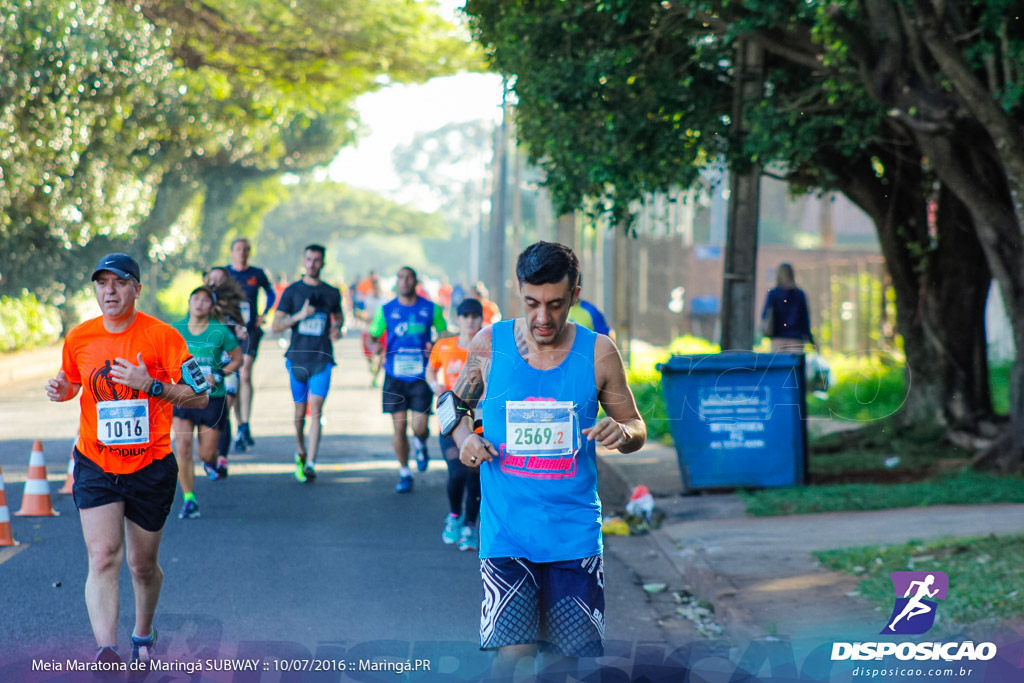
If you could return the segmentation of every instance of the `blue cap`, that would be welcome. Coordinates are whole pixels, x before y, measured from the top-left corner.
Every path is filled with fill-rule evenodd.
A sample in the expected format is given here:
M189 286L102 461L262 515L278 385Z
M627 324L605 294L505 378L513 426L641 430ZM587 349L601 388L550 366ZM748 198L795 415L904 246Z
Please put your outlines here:
M101 258L96 267L91 278L94 282L101 271L108 271L112 272L119 277L124 279L133 278L137 281L141 281L140 274L140 269L138 263L128 255L123 253L112 253Z

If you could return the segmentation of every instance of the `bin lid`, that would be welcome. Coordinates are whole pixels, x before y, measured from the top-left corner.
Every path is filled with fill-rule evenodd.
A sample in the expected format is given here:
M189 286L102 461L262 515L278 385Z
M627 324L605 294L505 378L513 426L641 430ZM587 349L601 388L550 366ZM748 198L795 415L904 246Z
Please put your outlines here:
M756 370L798 368L802 359L798 354L778 353L757 353L746 351L731 351L714 354L692 354L671 356L667 362L658 364L656 368L661 374L687 374L697 372L717 372L725 370L745 369Z

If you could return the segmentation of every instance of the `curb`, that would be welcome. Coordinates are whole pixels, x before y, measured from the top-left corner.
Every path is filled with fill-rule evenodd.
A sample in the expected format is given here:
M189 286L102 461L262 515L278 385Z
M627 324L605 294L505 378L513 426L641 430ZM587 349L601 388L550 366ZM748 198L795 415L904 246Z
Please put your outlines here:
M598 492L602 505L603 514L607 515L610 510L624 507L630 496L632 488L620 470L606 457L599 452L597 458L598 480Z
M758 625L752 614L735 599L740 593L740 587L728 576L716 571L703 549L688 552L679 548L671 536L660 529L652 529L650 535L657 550L679 575L680 583L698 598L709 604L715 617L732 637L748 641L764 635L763 628ZM607 457L599 453L597 458L599 475L599 493L603 506L603 513L608 514L609 510L624 508L636 483L629 482L612 457ZM642 573L642 567L634 567L635 572Z
M661 552L678 572L684 584L695 596L709 604L715 619L733 639L749 641L764 634L763 629L757 623L752 614L734 599L740 594L740 587L726 575L715 571L703 549L684 555L670 536L657 528L651 532L656 544Z

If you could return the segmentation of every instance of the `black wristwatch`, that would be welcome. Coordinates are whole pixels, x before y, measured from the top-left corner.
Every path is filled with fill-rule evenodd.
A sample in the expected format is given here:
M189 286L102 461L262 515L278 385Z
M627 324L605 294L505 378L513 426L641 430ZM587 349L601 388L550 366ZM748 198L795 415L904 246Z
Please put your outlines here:
M158 380L154 379L149 389L148 394L153 397L158 397L162 395L164 391L164 387L163 383Z

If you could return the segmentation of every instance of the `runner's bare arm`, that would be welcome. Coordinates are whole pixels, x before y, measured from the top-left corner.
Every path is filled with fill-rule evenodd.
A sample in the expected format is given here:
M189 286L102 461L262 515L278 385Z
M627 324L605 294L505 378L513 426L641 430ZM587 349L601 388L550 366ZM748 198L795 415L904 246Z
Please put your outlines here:
M441 384L439 380L436 368L428 363L425 372L425 379L435 395L440 395L444 390L444 385Z
M279 310L275 310L271 328L273 333L279 333L290 328L292 324L290 320L290 316Z
M242 354L240 346L236 346L232 350L228 352L230 359L221 369L222 374L227 375L237 370L242 366L243 362Z
M109 377L115 382L148 394L155 380L150 374L145 364L141 352L137 356L137 365L125 359L119 357L113 362ZM164 384L164 391L159 398L175 405L188 408L199 409L206 408L209 398L207 393L196 394L186 383L182 382L174 384Z
M492 352L491 326L482 329L473 339L468 350L466 363L453 390L456 395L474 410L479 401L484 395L486 387L486 380L489 370Z
M608 337L599 334L595 344L595 379L598 389L598 398L607 416L592 427L583 431L587 438L611 449L616 449L625 454L639 450L645 444L647 433L646 425L639 413L633 396L627 382L623 363L616 347Z
M338 340L342 335L342 330L344 326L344 315L339 310L339 312L331 314L331 325L329 335L331 340Z
M61 402L69 400L75 397L80 389L82 385L69 382L63 370L60 370L55 378L49 380L47 384L46 391L49 400L56 402Z
M275 315L272 326L273 333L280 333L315 313L315 309L310 304L308 298L301 309L297 312L291 315L285 313L279 310L275 311Z
M492 353L492 340L491 329L489 325L476 334L469 347L466 363L452 392L475 411L486 392L486 381L489 371ZM469 467L479 467L482 462L490 461L498 455L495 447L473 431L472 419L466 415L451 434L460 451L460 460Z

